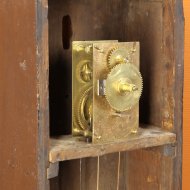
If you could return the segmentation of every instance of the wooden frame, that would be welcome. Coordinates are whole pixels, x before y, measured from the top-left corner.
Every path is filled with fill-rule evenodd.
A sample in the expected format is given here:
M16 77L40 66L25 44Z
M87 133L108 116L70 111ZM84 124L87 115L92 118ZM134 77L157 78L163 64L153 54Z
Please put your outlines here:
M155 144L138 147L147 149L134 150L128 152L114 153L100 157L88 158L81 157L77 160L60 162L59 176L50 180L50 185L47 176L48 169L50 165L48 155L51 142L49 136L52 135L52 130L61 135L70 131L51 128L49 120L54 121L49 114L49 99L49 83L49 67L51 71L52 58L49 65L49 57L53 55L52 48L54 34L51 21L56 21L55 12L60 10L48 11L48 0L27 1L21 0L16 3L12 0L0 4L0 22L3 26L0 30L0 55L1 59L0 70L0 147L1 151L0 164L3 175L0 176L0 188L4 190L14 189L41 190L60 190L64 189L75 190L79 188L83 190L92 190L97 189L101 190L112 189L128 190L157 189L176 190L181 189L182 141L182 100L183 78L183 66L184 24L182 0L161 0L135 1L129 0L125 2L118 0L117 6L112 9L106 3L105 11L110 16L117 7L123 14L128 11L128 16L134 16L127 19L128 24L133 24L132 28L122 29L118 37L127 41L139 38L147 49L142 51L142 62L153 63L151 76L147 75L146 67L142 66L145 82L145 93L142 101L142 105L147 105L146 112L141 109L141 121L161 127L168 132L162 134L165 139L166 133L177 138L174 149L167 146L161 146L153 148L146 148L162 144ZM69 7L73 8L64 13L76 16L86 6L95 10L101 10L101 7L97 8L98 0L83 5L83 0L78 1L69 5L68 1L63 2L58 0L49 1L49 9L55 2L55 7L62 3L64 11ZM82 37L82 31L89 39L92 35L98 39L100 34L96 32L89 34L78 21L74 20L76 27L80 30L74 38ZM157 105L156 99L149 105L147 95L150 99L161 96L161 104ZM106 25L102 30L101 36L105 37L106 33L110 28ZM143 33L146 40L148 35L155 37L148 42L143 41ZM154 77L162 78L162 83L156 83ZM161 54L156 54L158 45L161 45ZM114 32L107 37L114 38L118 36ZM149 51L152 46L155 54L150 56ZM173 138L162 143L175 143ZM157 30L156 22L160 24L161 28ZM125 147L117 150L133 150ZM154 91L153 86L162 86ZM152 85L147 81L152 77ZM143 29L140 33L134 28ZM48 176L55 176L55 172ZM118 176L118 167L121 169ZM145 19L149 17L150 23ZM94 155L99 157L102 153ZM115 5L115 0L110 3ZM118 18L123 19L118 13ZM162 64L157 64L160 59ZM55 41L54 47L58 47ZM79 5L79 12L76 11ZM68 54L64 53L67 59ZM102 16L102 12L97 13ZM161 59L157 55L162 55Z

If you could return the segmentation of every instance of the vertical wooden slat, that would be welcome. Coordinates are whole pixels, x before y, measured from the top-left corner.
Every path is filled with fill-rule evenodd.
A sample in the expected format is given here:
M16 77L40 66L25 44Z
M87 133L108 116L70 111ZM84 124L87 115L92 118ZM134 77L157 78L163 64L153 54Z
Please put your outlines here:
M163 86L164 86L163 91L163 103L162 101L163 106L162 123L162 127L171 131L174 131L174 124L175 114L174 116L175 108L174 86L175 84L175 72L173 72L175 68L174 51L174 29L175 25L174 24L175 14L174 16L173 2L171 1L163 1L163 15L162 42L163 46L162 50L163 54L163 64L165 69L164 70L165 74ZM161 177L160 182L162 186L161 186L164 190L171 189L173 190L173 172L174 174L173 168L174 164L173 159L168 160L167 158L162 158L161 160L162 166L161 171L163 171Z
M140 151L134 151L129 154L128 153L127 165L128 167L126 168L127 172L126 189L135 190L140 190L144 189L149 190L155 189L156 190L160 189L161 185L159 182L160 182L161 173L158 168L161 168L161 158L153 152L146 152L142 150L138 150Z
M153 123L159 126L163 125L162 124L162 120L163 104L161 103L163 100L162 92L163 84L165 83L163 74L162 53L162 21L163 17L162 6L162 1L140 1L137 3L130 1L131 5L133 4L134 8L130 10L130 14L135 16L134 22L131 15L129 19L129 24L134 26L128 30L129 38L133 38L138 37L140 41L141 45L141 69L143 77L144 83L144 88L142 97L141 101L140 112L140 116L141 122ZM127 173L126 176L126 189L135 190L141 190L142 188L147 190L158 189L162 187L161 180L161 172L160 170L162 165L161 162L162 159L158 152L149 152L140 150L138 151L134 151L127 153L126 166ZM140 12L140 14L135 14L136 12Z
M121 158L120 162L119 175L119 182L118 180L119 186L119 190L126 190L126 180L127 176L126 161L126 152L120 152L120 160Z
M175 160L161 156L159 152L155 152L151 153L143 150L134 152L128 153L128 161L127 165L128 173L128 188L137 190L142 188L147 189L162 189L166 190L171 189L181 189L181 144L182 146L181 137L182 106L181 102L182 100L183 56L183 22L182 1L163 1L163 21L161 27L163 32L159 34L162 38L162 54L159 55L162 57L162 64L160 68L163 75L162 78L163 79L159 103L161 107L160 114L159 118L151 118L151 122L155 123L159 122L158 124L166 129L173 131L176 131L178 137L177 150L177 156ZM158 46L158 43L154 44ZM156 94L153 96L156 98ZM144 177L147 175L149 177ZM153 29L150 30L153 32ZM142 164L141 162L145 162Z
M37 0L36 7L36 51L37 65L36 63L37 69L36 77L37 81L37 95L36 95L38 102L37 101L38 117L38 170L39 190L48 190L49 188L49 182L47 179L47 169L49 164L48 160L49 144L49 58L48 54L49 50L48 39L48 4L47 0Z
M119 158L118 153L114 153L114 154L107 155L100 157L100 161L99 176L99 184L96 184L99 186L98 190L115 190L117 189L118 171L118 164Z
M175 83L174 94L175 102L174 129L177 135L177 156L174 161L174 165L173 170L174 170L173 181L173 187L171 187L175 190L182 189L182 153L183 137L182 139L183 131L183 101L183 89L184 69L184 20L183 5L183 1L181 0L177 0L179 1L174 1L173 10L174 8L174 24L175 22L174 29L174 50L175 70Z
M81 190L96 190L98 189L97 184L99 179L98 168L98 159L97 157L95 158L90 158L82 159L82 172L81 170L82 174L81 183L82 183Z

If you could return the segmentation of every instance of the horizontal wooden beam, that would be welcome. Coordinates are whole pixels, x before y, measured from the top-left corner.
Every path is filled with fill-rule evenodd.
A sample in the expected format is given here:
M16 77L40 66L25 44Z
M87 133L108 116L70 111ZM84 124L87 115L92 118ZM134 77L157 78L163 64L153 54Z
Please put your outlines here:
M65 136L61 136L57 138L51 138L50 143L49 162L53 163L61 161L89 157L94 157L103 155L115 152L128 151L144 148L151 147L159 146L169 144L175 143L176 141L176 136L174 133L168 132L157 127L153 126L142 126L144 127L139 129L138 133L130 136L125 140L123 140L101 144L97 144L87 143L82 141L77 137L73 137L70 135Z

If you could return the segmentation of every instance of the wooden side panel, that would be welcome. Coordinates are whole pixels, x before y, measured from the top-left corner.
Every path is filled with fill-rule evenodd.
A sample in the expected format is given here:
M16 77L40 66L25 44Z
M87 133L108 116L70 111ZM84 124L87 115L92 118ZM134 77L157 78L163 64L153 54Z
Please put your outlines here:
M49 182L47 179L47 169L49 166L48 158L49 148L49 71L48 38L48 4L47 0L37 0L36 7L36 55L37 59L36 61L37 71L36 75L37 79L37 98L38 102L37 106L38 112L38 164L38 174L39 186L39 190L48 190L49 188Z
M161 54L162 60L161 62L162 66L156 72L162 72L162 87L160 93L160 100L159 104L161 107L161 114L157 115L161 118L160 119L156 118L152 120L153 123L159 121L159 125L168 130L177 132L177 157L174 159L160 156L159 152L148 152L143 150L134 152L128 153L128 163L127 161L128 176L127 181L128 189L132 189L139 190L143 187L146 189L159 189L168 190L181 189L181 156L182 154L181 149L182 143L181 139L182 129L181 130L182 122L182 102L183 68L183 20L182 1L163 1L163 12L162 31L159 36L162 36L162 50Z
M177 0L179 1L174 1L173 7L174 11L174 53L175 75L175 79L174 96L175 100L174 123L174 130L177 135L177 156L174 161L174 165L173 170L174 170L173 181L173 187L171 187L175 190L182 189L182 153L183 137L182 139L183 131L183 93L184 65L184 18L183 5L183 1L181 0Z
M168 95L173 86L168 86L169 79L172 79L173 75L170 74L173 66L166 68L168 66L163 61L163 14L162 1L143 1L136 3L130 1L131 5L133 5L133 9L130 10L130 16L127 23L134 26L129 29L128 33L131 39L138 37L141 43L141 70L144 78L144 89L141 103L140 112L141 121L154 124L161 126L163 125L163 114L167 113L168 118L167 119L168 123L171 123L170 127L172 127L172 121L169 117L173 118L173 105L168 103L168 96L172 98L173 97ZM147 190L158 189L170 189L171 187L172 166L169 162L165 163L166 160L157 152L153 152L141 150L127 153L126 166L126 189L135 190L141 190L142 188ZM163 175L167 183L162 183ZM166 165L168 174L167 176L164 175L166 170ZM171 66L173 63L168 62ZM136 14L136 12L140 12L140 14ZM162 166L164 162L165 167ZM165 101L168 104L164 104Z
M1 149L0 158L0 189L5 190L22 190L27 188L27 190L38 190L38 151L37 147L38 135L38 124L37 101L37 79L36 72L37 74L36 59L36 24L35 1L18 0L20 1L8 0L10 1L1 1L0 6L0 56L1 60L0 67L0 151Z
M127 175L126 185L127 189L136 190L140 190L144 189L149 190L155 189L156 190L160 189L167 190L173 190L172 187L173 179L172 181L173 173L172 169L173 163L171 158L169 158L165 157L160 154L159 151L154 152L156 151L138 150L140 151L134 151L130 153L127 154L127 165L126 172L127 170L126 177Z
M99 159L101 159L97 157L95 158L90 158L82 159L82 172L81 170L82 178L81 177L82 181L82 183L81 181L82 186L81 190L97 190L97 186L99 178L98 173L98 169ZM85 179L88 179L88 183L86 183L87 180Z

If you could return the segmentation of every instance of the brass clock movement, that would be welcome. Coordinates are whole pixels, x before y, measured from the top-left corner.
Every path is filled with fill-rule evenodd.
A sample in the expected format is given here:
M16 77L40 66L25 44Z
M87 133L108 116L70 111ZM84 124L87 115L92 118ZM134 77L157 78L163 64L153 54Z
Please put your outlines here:
M127 138L129 135L137 132L139 124L139 101L142 91L143 86L142 79L139 69L139 42L133 42L103 41L74 41L72 49L72 61L73 65L72 74L72 82L73 88L72 103L73 107L72 116L72 132L74 136L80 136L85 139L94 143L103 143Z

